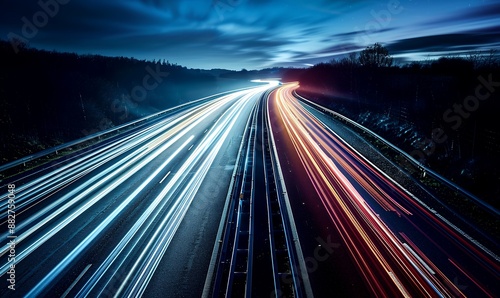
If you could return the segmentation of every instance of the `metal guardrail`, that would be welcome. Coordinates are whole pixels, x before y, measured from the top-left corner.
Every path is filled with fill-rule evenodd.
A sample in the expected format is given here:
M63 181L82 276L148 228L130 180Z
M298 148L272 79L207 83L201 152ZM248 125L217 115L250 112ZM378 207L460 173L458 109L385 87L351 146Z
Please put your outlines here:
M234 216L235 204L238 200L234 199L235 194L238 194L237 190L242 180L242 171L245 160L245 157L242 153L246 151L249 129L245 129L238 151L234 168L221 218L214 246L213 253L211 258L202 296L204 298L212 297L213 293L219 292L220 286L220 280L217 275L220 273L219 268L221 262L226 248L228 244L229 238L224 236L228 231L233 229L231 220ZM250 116L247 121L245 127L249 128L252 117Z
M266 177L266 187L268 210L268 220L270 232L270 238L274 280L275 292L276 296L281 297L313 297L312 292L297 232L295 227L295 223L291 209L288 204L288 197L286 193L286 189L278 160L277 154L268 113L264 113L262 120L262 128L264 170ZM266 108L269 97L267 93L264 102ZM278 262L278 260L288 259L285 264ZM280 244L286 246L286 250L279 247Z
M215 245L213 254L218 253L218 264L210 267L215 273L212 293L207 293L207 290L204 291L206 295L211 295L214 297L234 295L238 297L243 297L251 294L251 287L245 288L249 277L251 282L251 274L248 276L248 269L252 266L248 259L251 252L251 235L249 230L251 227L251 202L253 198L253 161L255 157L255 150L253 150L255 143L257 109L257 105L253 108L252 113L247 122L245 131L239 153L237 167L234 178L235 182L229 190L230 196L228 198L230 202L228 214L226 218L222 218L221 223L224 227L224 233L220 235L219 241L223 241L221 245ZM220 254L215 250L220 249ZM246 222L244 226L244 219ZM207 279L207 286L209 282Z
M313 102L303 97L294 91L294 95L302 101L316 109L327 112L334 116L338 117L356 127L362 130L381 141L386 145L396 151L402 155L414 166L420 169L434 178L438 180L442 183L446 185L450 188L455 190L459 192L463 195L469 198L481 206L487 211L492 214L496 216L500 216L500 212L495 208L489 204L485 202L466 190L462 188L446 178L437 173L431 169L423 165L409 154L405 152L374 132L343 115L339 113Z
M225 206L228 210L222 218L208 274L205 283L203 297L252 297L252 279L259 273L253 272L253 255L255 251L253 245L255 235L265 233L270 241L268 248L258 247L270 252L269 257L271 261L270 271L265 273L273 276L268 285L273 285L274 292L269 294L279 297L312 297L312 293L307 272L290 206L284 200L288 200L281 175L276 172L278 167L276 153L266 112L266 103L271 90L264 93L254 108L247 122L236 164L238 168L234 173ZM254 224L255 216L260 215L268 220L264 231L262 225L258 229ZM255 208L256 199L265 200L264 205L267 213L257 214ZM257 172L263 172L265 183L259 184L256 178ZM256 161L262 157L263 169L256 169ZM265 197L255 198L258 192L265 193ZM262 149L262 156L258 155L256 149Z
M255 176L255 169L254 165L256 157L255 148L257 140L257 121L258 109L259 103L254 110L251 123L246 156L242 178L242 183L238 200L237 222L233 248L232 248L230 268L225 297L242 297L242 295L246 297L251 297L252 289L253 257L253 246L255 233L254 229L255 199L255 190L254 186Z
M7 170L26 163L45 156L56 153L63 150L89 141L94 139L98 139L107 134L112 133L125 128L149 121L152 119L187 108L190 106L198 104L204 101L208 101L217 97L239 91L247 90L256 87L248 87L219 93L205 97L179 105L136 120L89 135L79 139L75 140L53 147L41 151L4 164L0 165L0 172Z

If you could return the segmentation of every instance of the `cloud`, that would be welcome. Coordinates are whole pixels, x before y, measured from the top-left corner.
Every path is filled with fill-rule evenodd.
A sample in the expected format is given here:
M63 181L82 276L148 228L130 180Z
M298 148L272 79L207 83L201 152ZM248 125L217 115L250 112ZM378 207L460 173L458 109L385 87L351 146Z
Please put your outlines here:
M130 56L142 59L165 59L190 67L201 67L216 68L222 65L235 69L246 68L251 69L276 65L297 65L327 61L345 53L359 50L378 41L389 46L392 54L399 54L447 50L453 52L489 47L499 47L498 17L494 12L499 10L500 4L487 4L450 15L447 11L431 10L422 5L415 3L418 12L425 11L428 15L418 14L419 18L427 18L428 22L415 25L415 16L403 15L389 27L384 27L377 31L366 31L362 25L368 19L373 19L369 11L383 9L387 3L371 0L345 1L321 0L178 0L125 0L72 0L60 8L60 12L29 42L32 46L53 50L121 56ZM0 33L5 39L9 32L21 33L22 22L21 17L31 18L35 12L41 10L36 1L26 1L0 0L2 8L0 12ZM459 6L465 7L465 2L458 0Z
M335 55L344 54L352 52L358 51L364 48L354 43L344 43L340 44L337 44L333 46L316 51L315 54L328 54Z

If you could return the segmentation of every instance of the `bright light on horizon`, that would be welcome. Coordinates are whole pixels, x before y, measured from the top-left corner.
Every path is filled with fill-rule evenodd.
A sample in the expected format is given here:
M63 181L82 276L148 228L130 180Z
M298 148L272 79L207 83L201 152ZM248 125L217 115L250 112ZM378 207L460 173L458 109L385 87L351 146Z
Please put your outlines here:
M268 79L264 80L258 79L255 80L251 80L251 82L262 83L267 83L271 86L275 86L279 85L280 81L279 82L279 78L277 79L270 80Z

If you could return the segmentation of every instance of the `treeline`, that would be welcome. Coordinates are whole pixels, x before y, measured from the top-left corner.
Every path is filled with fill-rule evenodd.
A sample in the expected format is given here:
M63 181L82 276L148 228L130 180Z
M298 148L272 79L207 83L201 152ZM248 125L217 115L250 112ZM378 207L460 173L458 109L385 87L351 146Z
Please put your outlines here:
M20 45L20 51L15 54L10 43L0 40L0 164L23 157L52 146L82 137L88 134L122 124L158 111L218 92L252 85L248 81L220 78L221 74L232 73L226 70L209 71L188 69L164 60L148 61L122 57L107 57L96 55L82 55L44 51Z
M288 80L300 80L299 93L347 116L375 131L422 162L499 207L498 198L500 194L500 126L498 114L500 110L500 64L496 52L474 53L466 57L444 57L430 62L415 62L403 65L393 66L389 54L385 53L387 59L367 59L362 56L364 50L360 55L352 54L346 58L316 65L308 69L291 71L285 76ZM383 61L384 65L375 63L361 63L365 61Z

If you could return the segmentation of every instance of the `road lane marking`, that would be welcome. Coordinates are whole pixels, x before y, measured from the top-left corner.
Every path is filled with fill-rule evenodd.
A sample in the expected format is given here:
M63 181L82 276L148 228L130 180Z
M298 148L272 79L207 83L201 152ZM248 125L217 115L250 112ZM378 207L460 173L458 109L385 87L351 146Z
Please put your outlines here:
M191 145L188 150L189 152L191 150L194 145Z
M171 172L170 170L162 179L159 183L161 184L169 175Z

